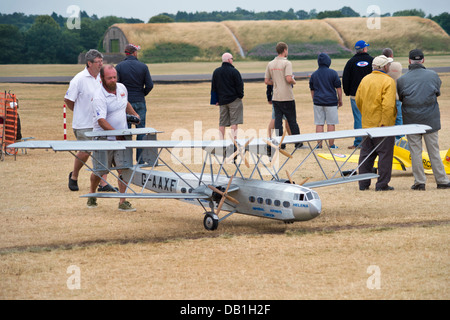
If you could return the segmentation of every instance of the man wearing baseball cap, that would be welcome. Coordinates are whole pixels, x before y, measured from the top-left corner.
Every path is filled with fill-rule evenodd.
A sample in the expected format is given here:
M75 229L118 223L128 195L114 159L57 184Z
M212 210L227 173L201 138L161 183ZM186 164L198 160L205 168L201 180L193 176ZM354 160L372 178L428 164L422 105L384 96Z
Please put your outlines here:
M425 59L422 51L418 49L410 50L409 57L409 71L397 80L397 89L399 98L402 102L403 124L422 124L429 125L432 129L425 134L407 135L407 139L410 147L412 165L412 169L415 181L411 189L416 190L425 190L425 186L426 178L422 162L422 137L425 142L431 163L432 169L437 185L437 189L446 189L450 188L450 182L446 174L440 155L438 140L438 131L441 129L439 105L437 99L440 94L441 81L437 73L431 70L426 69L423 65Z
M372 62L373 69L372 73L363 78L358 88L355 99L357 105L361 113L362 119L362 128L368 128L388 126L394 126L397 112L396 103L396 89L395 80L388 75L390 64L394 59L381 55L374 58ZM374 162L377 156L379 157L378 164L378 171L379 177L376 184L375 191L387 191L395 189L387 184L390 182L391 177L395 137L391 137L371 138L369 137L362 142L359 161L360 165L359 174L368 173L372 172L374 166ZM359 181L360 190L368 190L372 180ZM377 149L373 151L377 145Z
M344 68L342 80L342 84L345 95L350 96L350 100L354 119L354 129L361 129L361 115L356 103L355 98L356 92L361 81L364 77L372 72L372 62L373 58L367 53L369 45L363 39L355 43L356 54L347 62ZM348 147L351 149L357 148L363 139L360 137L355 137L353 145Z

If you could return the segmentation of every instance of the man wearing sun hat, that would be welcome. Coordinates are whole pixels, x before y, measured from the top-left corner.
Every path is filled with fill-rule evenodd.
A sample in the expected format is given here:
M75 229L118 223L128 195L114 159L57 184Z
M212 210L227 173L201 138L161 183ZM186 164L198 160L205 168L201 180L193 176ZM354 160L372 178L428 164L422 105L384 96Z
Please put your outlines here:
M147 110L145 98L153 88L153 82L147 65L139 61L137 57L137 52L141 47L133 44L127 44L125 50L126 58L116 66L118 82L124 84L128 92L128 99L134 109L140 115L140 123L136 124L136 128L145 128L146 124L146 116ZM137 149L136 156L136 160L138 160L143 149ZM137 135L137 140L142 140L145 135ZM129 129L132 124L128 124Z
M363 78L356 93L355 101L361 113L362 123L362 128L368 128L388 126L394 126L397 112L396 103L396 87L395 80L387 74L393 59L381 55L374 58L372 62L372 73ZM387 184L390 182L391 177L395 137L390 137L372 138L368 137L363 141L359 159L360 165L359 174L370 173L373 169L375 160L378 155L378 171L379 177L376 184L375 191L387 191L395 189ZM368 190L372 180L359 181L360 190ZM378 149L374 150L378 145Z
M450 189L450 183L445 171L440 155L438 139L438 131L441 129L439 105L437 99L440 94L441 81L436 72L426 69L423 65L425 59L422 51L418 49L410 50L409 57L409 71L404 75L398 79L398 87L397 89L402 105L403 120L405 124L423 124L428 125L432 128L424 134L411 135L407 135L408 142L410 147L412 165L412 169L415 181L411 189L416 190L425 190L426 177L422 162L422 138L425 142L431 163L433 173L438 189Z
M348 96L350 96L350 100L354 119L354 129L361 129L361 115L355 101L355 97L357 89L361 81L364 77L372 72L372 63L373 57L367 53L369 45L363 40L359 40L355 45L356 54L347 62L343 72L342 83L344 93ZM355 137L353 145L348 147L351 149L357 148L363 139L360 137Z

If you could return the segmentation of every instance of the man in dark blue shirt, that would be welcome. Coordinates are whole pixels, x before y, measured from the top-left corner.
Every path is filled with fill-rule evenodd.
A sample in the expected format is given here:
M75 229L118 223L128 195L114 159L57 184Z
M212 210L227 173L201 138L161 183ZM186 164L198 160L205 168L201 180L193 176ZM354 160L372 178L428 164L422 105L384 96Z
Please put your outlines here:
M146 120L146 113L147 111L145 97L153 88L153 82L147 65L141 62L137 58L137 51L141 48L132 44L128 44L125 49L126 58L116 66L118 78L118 82L124 84L128 92L128 100L140 117L140 123L136 124L136 128L145 128ZM136 160L138 160L143 149L137 149ZM136 140L142 140L145 135L138 135ZM128 124L130 129L131 124Z
M316 126L316 132L324 132L325 121L327 124L327 131L335 131L335 125L339 124L338 115L338 108L342 106L342 94L341 81L336 70L330 69L331 59L326 53L320 53L318 57L318 64L319 68L311 75L309 83L314 106L314 119ZM334 144L334 139L330 139L330 148L337 148ZM318 147L322 148L322 142L319 142Z

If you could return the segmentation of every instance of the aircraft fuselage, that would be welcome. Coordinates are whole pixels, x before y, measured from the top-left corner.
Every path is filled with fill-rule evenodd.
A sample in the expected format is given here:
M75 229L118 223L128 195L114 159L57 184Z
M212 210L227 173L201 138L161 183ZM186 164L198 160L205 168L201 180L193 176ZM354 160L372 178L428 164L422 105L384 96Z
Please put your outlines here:
M265 181L235 177L232 181L232 186L239 189L228 193L237 200L240 204L225 201L222 210L272 219L281 220L288 222L295 221L306 221L317 217L321 212L321 201L317 193L311 189L299 185L274 181ZM203 175L201 185L199 181L200 174L166 172L158 170L149 170L138 167L132 178L131 183L157 193L191 194L197 191L211 195L211 199L194 199L186 197L178 200L192 204L210 207L211 202L216 209L219 202L207 185L212 185L216 187L226 187L230 178L224 175L214 177Z

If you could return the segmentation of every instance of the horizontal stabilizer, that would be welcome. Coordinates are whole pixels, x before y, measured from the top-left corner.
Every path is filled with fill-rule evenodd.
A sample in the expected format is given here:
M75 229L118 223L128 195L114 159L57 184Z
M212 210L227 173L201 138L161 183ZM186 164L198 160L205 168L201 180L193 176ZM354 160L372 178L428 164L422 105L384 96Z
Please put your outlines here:
M187 199L208 199L209 197L208 195L201 193L190 193L188 194L176 193L121 193L93 193L80 196L85 198L89 197L102 198L116 198L139 199L176 199L180 200Z
M315 188L328 186L340 184L345 183L371 179L377 178L380 177L376 174L371 173L367 173L365 174L358 174L351 176L347 176L338 178L319 181L315 182L305 183L303 186L310 188Z

